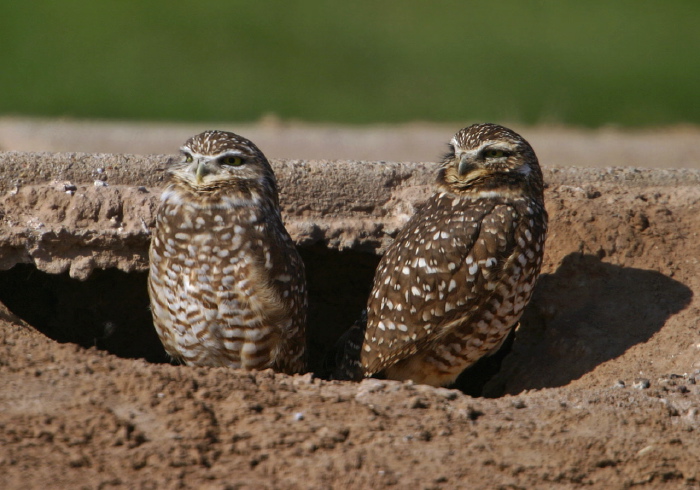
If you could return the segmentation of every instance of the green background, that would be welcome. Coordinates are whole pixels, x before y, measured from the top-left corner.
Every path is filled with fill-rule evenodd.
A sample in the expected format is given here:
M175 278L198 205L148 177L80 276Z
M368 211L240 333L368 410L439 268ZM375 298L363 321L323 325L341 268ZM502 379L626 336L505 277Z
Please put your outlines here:
M348 123L491 120L499 122L560 123L590 126L613 124L637 126L700 122L700 1L432 1L420 0L343 2L318 0L236 1L41 0L4 2L0 16L0 114L149 120L218 121L252 121L268 114L295 120Z

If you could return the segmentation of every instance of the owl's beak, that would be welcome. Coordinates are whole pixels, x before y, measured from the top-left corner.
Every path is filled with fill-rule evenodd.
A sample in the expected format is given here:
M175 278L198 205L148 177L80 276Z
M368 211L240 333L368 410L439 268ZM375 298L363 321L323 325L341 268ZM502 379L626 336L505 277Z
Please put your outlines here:
M209 173L207 169L206 168L206 163L205 161L201 161L197 163L197 166L195 174L197 184L202 184L204 176Z
M471 166L470 158L468 153L463 153L460 158L460 162L458 168L458 172L460 176L466 175L466 174L469 170Z

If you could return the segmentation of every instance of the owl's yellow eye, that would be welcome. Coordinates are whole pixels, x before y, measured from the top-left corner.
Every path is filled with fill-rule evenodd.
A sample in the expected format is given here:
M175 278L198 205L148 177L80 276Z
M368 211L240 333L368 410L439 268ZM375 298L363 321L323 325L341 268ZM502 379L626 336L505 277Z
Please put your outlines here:
M485 156L488 158L499 158L505 156L505 154L503 150L494 149L490 149L485 151Z
M221 158L220 163L224 165L237 166L241 165L243 162L241 158L240 157L232 156L226 156L226 157Z
M187 163L191 163L193 160L193 158L191 154L186 153L185 156L185 162Z

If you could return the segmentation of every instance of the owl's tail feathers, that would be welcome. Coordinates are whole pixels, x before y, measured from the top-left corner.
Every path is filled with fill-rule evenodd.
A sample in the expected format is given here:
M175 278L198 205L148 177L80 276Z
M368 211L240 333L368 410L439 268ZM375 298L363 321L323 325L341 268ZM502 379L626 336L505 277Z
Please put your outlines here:
M359 381L364 378L364 370L360 362L361 349L363 344L367 321L367 312L363 311L360 318L341 336L326 356L324 362L324 366L327 370L329 379L340 380Z

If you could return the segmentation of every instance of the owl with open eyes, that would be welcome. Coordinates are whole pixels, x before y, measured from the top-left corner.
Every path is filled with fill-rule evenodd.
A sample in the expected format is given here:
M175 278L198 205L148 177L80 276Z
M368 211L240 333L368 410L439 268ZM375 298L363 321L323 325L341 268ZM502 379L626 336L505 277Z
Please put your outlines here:
M182 157L166 169L170 181L162 195L150 249L150 270L148 284L154 325L167 353L178 361L195 366L224 366L253 370L271 368L288 374L305 371L305 334L307 295L303 262L282 222L275 176L265 156L252 142L233 133L221 131L206 131L189 139L181 149Z
M547 227L547 214L544 206L542 173L535 153L526 140L512 130L493 124L475 124L456 133L449 143L449 151L443 159L438 172L435 192L401 230L380 261L367 305L366 320L359 322L345 335L341 346L336 377L356 379L373 375L437 386L451 385L462 371L480 359L497 351L521 316L532 294L542 263Z

